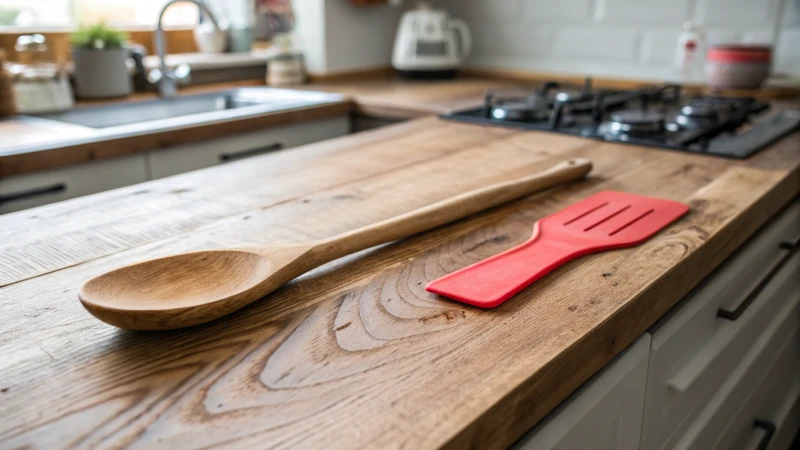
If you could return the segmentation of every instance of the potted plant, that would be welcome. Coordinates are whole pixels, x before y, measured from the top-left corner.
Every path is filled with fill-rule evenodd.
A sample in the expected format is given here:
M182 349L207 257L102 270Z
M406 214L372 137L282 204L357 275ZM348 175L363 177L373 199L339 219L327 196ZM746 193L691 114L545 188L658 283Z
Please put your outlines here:
M71 37L75 81L78 95L82 97L116 97L129 95L132 90L132 84L127 65L127 61L130 52L125 45L127 36L124 32L112 29L102 23L89 26L82 26Z

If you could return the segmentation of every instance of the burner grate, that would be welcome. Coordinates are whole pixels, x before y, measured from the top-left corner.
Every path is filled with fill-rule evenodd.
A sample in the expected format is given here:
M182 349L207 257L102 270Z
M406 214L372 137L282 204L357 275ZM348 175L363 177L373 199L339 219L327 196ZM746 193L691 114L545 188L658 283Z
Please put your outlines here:
M781 136L800 126L800 113L789 114L776 122L757 121L746 128L761 113L768 109L769 105L751 98L734 98L715 96L683 97L678 85L651 86L633 90L593 90L591 79L587 79L582 86L571 86L553 82L548 82L521 95L492 91L486 91L483 106L442 116L446 119L479 124L498 125L529 130L547 131L602 140L617 141L662 148L741 158L749 156Z

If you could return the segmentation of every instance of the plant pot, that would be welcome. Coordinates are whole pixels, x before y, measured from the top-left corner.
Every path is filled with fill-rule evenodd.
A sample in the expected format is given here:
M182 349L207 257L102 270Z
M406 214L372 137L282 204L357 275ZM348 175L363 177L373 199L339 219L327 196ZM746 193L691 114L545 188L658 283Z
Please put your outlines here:
M127 63L130 51L125 48L96 50L92 49L72 49L72 56L75 69L74 74L76 85L76 92L78 96L86 98L99 98L118 97L130 95L132 91L132 81L128 70Z

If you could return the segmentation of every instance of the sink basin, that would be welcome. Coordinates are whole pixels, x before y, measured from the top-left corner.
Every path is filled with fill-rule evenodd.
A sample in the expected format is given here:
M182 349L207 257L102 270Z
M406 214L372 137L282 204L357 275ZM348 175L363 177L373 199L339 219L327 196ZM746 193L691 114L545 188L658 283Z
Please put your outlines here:
M69 111L37 116L42 118L114 133L161 130L236 119L290 109L341 101L343 97L337 94L261 87L253 87L206 94L184 96L168 99L126 103L108 106L81 108Z

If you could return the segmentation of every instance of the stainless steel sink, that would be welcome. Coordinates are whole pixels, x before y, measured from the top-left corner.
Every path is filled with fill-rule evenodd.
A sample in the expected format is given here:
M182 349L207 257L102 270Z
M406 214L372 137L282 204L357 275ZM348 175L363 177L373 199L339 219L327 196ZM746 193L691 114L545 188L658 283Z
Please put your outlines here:
M97 107L81 108L69 111L38 116L47 119L87 127L98 130L103 134L150 132L216 122L233 120L290 109L341 101L343 97L339 95L319 92L293 90L264 87L253 87L213 93Z

